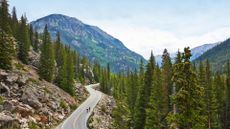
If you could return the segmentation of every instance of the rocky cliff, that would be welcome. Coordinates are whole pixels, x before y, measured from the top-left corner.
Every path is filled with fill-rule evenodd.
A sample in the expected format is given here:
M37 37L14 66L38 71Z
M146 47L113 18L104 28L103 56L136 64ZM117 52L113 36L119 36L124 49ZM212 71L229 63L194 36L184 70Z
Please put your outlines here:
M98 104L95 108L92 115L89 120L88 123L88 127L91 129L112 129L113 118L112 117L112 113L115 106L115 101L113 97L111 96L109 96L105 94L103 94L101 99Z
M43 80L40 80L35 67L31 65L24 65L19 62L15 60L13 65L14 67L12 71L7 71L0 69L0 128L8 128L37 129L51 127L57 124L71 113L71 111L77 107L87 96L86 92L84 88L81 84L76 84L75 90L76 92L76 97L73 97L56 86Z

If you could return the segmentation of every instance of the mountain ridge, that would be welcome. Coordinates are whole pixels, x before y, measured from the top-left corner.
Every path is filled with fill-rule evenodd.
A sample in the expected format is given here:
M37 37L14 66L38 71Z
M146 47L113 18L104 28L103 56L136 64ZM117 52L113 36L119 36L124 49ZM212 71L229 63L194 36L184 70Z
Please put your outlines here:
M226 63L230 58L230 38L229 38L224 41L220 43L214 47L210 49L204 53L199 57L195 60L193 61L197 64L199 64L200 61L203 62L207 60L208 59L212 67L212 70L215 72L224 72L224 71L226 68Z
M220 43L221 42L218 42L214 43L208 43L195 47L191 49L192 54L191 61L195 60L204 53L210 49L214 47ZM163 55L157 55L156 57L156 61L160 66L162 61L161 56ZM170 53L170 56L172 60L173 61L176 57L177 52L172 52L174 53Z
M146 61L142 56L128 49L119 39L115 38L107 33L96 26L92 26L84 23L76 18L60 14L50 14L50 15L40 18L36 21L32 21L31 23L34 29L40 33L42 32L45 25L47 24L53 40L55 40L57 31L61 33L61 38L63 43L69 45L74 49L78 51L82 56L88 57L91 61L95 61L105 66L109 63L111 67L111 71L118 72L124 71L129 69L133 70L138 67L139 62L142 58L142 60Z

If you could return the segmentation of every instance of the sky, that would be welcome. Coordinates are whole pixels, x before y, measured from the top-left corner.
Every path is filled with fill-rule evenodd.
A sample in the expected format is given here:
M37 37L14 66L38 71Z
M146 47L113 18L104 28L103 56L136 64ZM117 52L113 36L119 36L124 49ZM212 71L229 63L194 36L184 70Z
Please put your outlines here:
M147 59L150 55L151 49L155 55L161 54L166 47L170 53L179 50L177 49L183 50L184 47L189 46L192 48L207 43L213 43L225 40L230 37L230 0L9 0L10 8L14 6L16 7L18 15L26 14L29 22L53 13L67 15L78 19L87 24L93 25L97 26L109 34L123 42L126 47L142 55Z

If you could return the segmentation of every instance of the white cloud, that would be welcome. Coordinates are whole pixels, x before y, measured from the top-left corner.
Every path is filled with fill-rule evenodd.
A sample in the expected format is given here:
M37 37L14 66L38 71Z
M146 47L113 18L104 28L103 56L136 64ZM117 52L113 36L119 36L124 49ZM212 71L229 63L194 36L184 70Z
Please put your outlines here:
M100 20L90 19L86 20L86 23L93 24L98 26L109 34L122 41L126 47L144 56L144 58L148 59L150 55L151 50L153 50L154 54L155 55L162 54L163 50L167 48L169 52L174 52L178 50L178 48L183 51L183 48L188 46L191 48L204 44L209 43L213 43L217 42L222 41L230 37L230 27L224 27L216 29L212 31L206 32L205 31L201 33L197 27L196 25L196 29L191 29L192 27L191 26L185 27L184 25L183 30L162 30L161 28L153 27L152 28L147 25L139 25L132 23L127 22L126 20L121 18L122 19L117 19L113 21L107 20ZM204 27L204 29L211 30ZM184 34L182 33L180 32L184 32ZM199 29L202 29L202 25L201 28Z

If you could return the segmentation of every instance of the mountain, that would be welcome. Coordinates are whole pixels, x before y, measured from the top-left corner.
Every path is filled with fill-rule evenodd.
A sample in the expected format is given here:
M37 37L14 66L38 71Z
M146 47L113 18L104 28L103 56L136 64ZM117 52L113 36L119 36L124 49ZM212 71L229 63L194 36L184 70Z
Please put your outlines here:
M120 72L128 69L132 69L137 68L140 61L142 59L145 61L142 56L128 49L122 42L108 34L99 28L95 26L88 25L75 18L59 14L52 14L32 22L33 28L40 33L42 33L45 25L47 24L50 33L53 40L56 38L56 33L59 31L61 34L61 38L63 43L69 45L74 49L78 51L82 56L88 57L91 61L95 61L99 63L103 66L105 66L109 63L112 71L116 72Z
M218 44L219 43L213 43L209 44L206 44L199 46L196 47L191 49L192 54L191 61L195 60L196 59L204 53ZM154 58L156 58L156 61L160 66L162 62L161 56L163 55L158 55ZM172 59L172 61L175 59L177 52L173 52L175 53L171 53L170 55Z
M199 61L204 61L208 59L212 67L212 70L216 72L217 71L223 72L223 71L225 68L226 63L230 58L230 38L220 43L211 49L207 51L202 55L195 60L193 60L197 63L201 62Z

